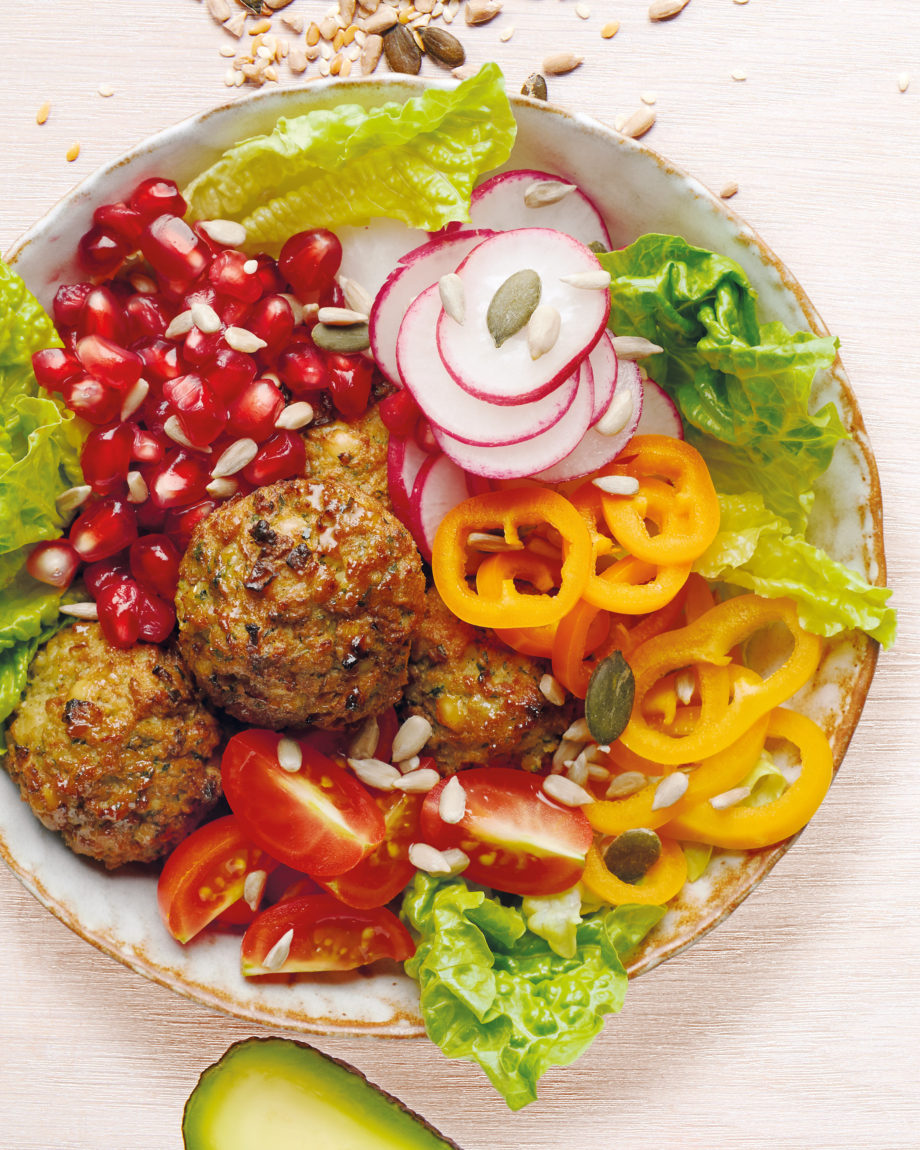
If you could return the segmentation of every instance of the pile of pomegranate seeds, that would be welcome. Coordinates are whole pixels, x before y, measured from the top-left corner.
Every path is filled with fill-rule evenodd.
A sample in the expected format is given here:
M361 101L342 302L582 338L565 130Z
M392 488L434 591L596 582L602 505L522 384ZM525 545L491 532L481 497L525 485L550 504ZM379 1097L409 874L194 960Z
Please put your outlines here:
M139 184L127 201L100 206L77 251L89 280L59 288L52 311L64 348L37 352L32 361L37 381L93 426L80 455L86 486L68 493L70 508L80 507L66 538L36 545L26 565L33 577L56 587L66 588L81 568L106 638L116 646L165 641L175 625L174 598L179 560L196 525L227 498L304 472L306 456L300 429L319 411L356 419L366 410L375 376L373 361L361 354L330 353L314 346L311 336L319 306L344 306L336 277L342 256L338 237L324 229L301 232L288 239L277 261L263 253L253 258L214 237L244 242L245 234L236 224L185 223L186 204L174 182L153 176Z

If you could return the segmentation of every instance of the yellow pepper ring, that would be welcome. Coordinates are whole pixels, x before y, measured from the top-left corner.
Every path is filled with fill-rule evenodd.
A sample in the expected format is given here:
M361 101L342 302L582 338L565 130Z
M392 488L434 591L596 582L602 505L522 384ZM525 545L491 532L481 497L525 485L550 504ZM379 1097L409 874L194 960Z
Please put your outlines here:
M630 662L636 684L632 716L620 739L632 751L656 763L676 766L710 757L736 741L759 718L790 697L814 675L821 655L821 639L801 629L792 599L767 599L754 595L742 595L719 604L682 629L651 638L631 653ZM756 683L736 679L732 696L724 706L722 692L703 693L699 721L692 732L678 737L652 727L642 712L645 697L661 678L675 670L696 664L700 676L706 664L725 667L729 660L728 652L757 630L776 621L784 623L792 635L794 647L783 663L764 679Z
M637 884L624 883L609 871L596 844L592 844L587 853L585 870L581 881L595 896L613 905L633 904L650 905L663 905L681 890L687 878L687 866L684 854L679 844L671 839L661 838L661 856Z
M833 757L829 743L821 728L806 716L780 707L769 716L767 737L787 740L798 748L801 758L801 771L797 780L772 802L756 807L739 805L718 811L705 801L667 822L667 832L686 840L734 849L755 849L775 844L801 830L817 810L829 787L833 773Z
M670 807L654 810L653 805L659 778L654 778L642 790L622 799L600 801L585 807L585 813L594 830L607 835L617 835L628 829L643 827L654 829L661 826L695 807L700 803L737 785L756 765L763 749L769 718L763 717L733 744L695 766L688 774L689 784L684 796Z
M592 569L593 549L588 527L580 514L564 497L551 490L530 487L501 490L472 497L448 512L440 524L434 541L432 567L434 582L446 606L458 617L471 624L484 627L537 627L557 621L578 602ZM466 575L467 539L471 532L501 529L507 541L516 545L520 542L519 527L547 524L556 529L562 538L563 556L558 588L555 595L549 593L527 594L517 590L513 578L502 579L498 594L484 595L468 586Z
M691 571L691 563L677 564L655 564L627 555L599 574L593 574L589 579L582 595L591 604L607 611L630 615L648 614L665 606L680 592Z

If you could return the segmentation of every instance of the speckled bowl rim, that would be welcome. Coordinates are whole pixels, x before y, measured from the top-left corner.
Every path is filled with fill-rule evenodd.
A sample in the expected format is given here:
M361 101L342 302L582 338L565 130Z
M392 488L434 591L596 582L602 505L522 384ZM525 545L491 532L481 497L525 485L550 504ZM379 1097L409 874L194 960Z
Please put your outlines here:
M317 1035L370 1033L380 1036L409 1036L424 1033L414 1006L395 1001L387 1021L314 1016L272 1005L241 1004L233 995L190 980L181 969L150 960L145 953L97 931L84 929L77 911L55 900L39 876L20 864L0 833L0 856L39 901L76 934L139 974L196 1001L242 1019ZM327 100L332 92L343 101L358 97L409 98L430 87L452 87L451 81L397 77L382 79L319 80L297 89L262 91L193 115L150 137L118 159L98 169L73 188L11 247L6 261L15 266L31 246L82 206L91 205L96 184L118 169L206 126L212 118L276 104L278 116L304 101ZM829 332L800 284L770 248L730 206L679 167L666 160L642 142L629 139L591 117L525 97L511 97L516 112L526 108L570 123L577 129L599 137L612 149L640 155L726 220L733 235L778 276L784 290L791 293L812 331L823 336ZM795 841L798 835L774 847L749 853L745 885L733 897L697 914L692 932L656 941L652 934L628 965L633 978L682 952L724 920L749 895ZM874 565L875 583L884 584L886 571L883 541L881 493L876 465L852 388L839 358L828 374L844 408L845 421L861 456L868 488L863 515L867 527L867 560ZM836 773L857 724L877 662L878 644L860 636L853 645L856 668L846 706L837 719L832 740ZM394 984L403 976L393 973Z

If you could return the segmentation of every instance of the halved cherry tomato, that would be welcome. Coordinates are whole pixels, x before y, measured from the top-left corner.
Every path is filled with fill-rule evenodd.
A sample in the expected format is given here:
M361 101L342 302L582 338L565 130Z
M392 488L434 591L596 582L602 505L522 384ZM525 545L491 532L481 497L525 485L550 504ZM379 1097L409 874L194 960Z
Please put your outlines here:
M268 873L279 864L256 844L238 819L230 815L205 824L180 843L167 858L158 882L157 895L160 914L168 930L179 942L186 943L242 897L247 875L260 871Z
M423 840L439 849L461 848L471 860L463 876L501 891L523 895L560 893L571 888L580 878L594 833L581 809L565 807L553 801L542 789L543 777L511 768L486 767L464 770L457 776L466 794L466 812L459 824L444 823L439 814L440 796L448 780L443 780L425 797L420 818L420 829Z
M385 905L406 887L415 873L415 867L408 860L409 845L418 838L417 828L421 799L420 795L394 791L374 796L384 816L386 827L386 838L376 849L348 872L332 879L318 880L321 886L350 907L366 909Z
M281 861L301 872L327 877L341 874L355 866L382 841L386 829L383 815L367 789L354 776L312 747L305 738L298 741L303 761L296 772L283 769L278 758L279 732L255 729L242 732L230 739L222 760L223 790L233 811L252 839Z
M383 908L359 910L346 907L331 895L321 894L283 902L262 912L247 931L242 942L242 973L247 976L282 973L351 970L383 958L402 962L414 953L414 944L407 930L393 913Z

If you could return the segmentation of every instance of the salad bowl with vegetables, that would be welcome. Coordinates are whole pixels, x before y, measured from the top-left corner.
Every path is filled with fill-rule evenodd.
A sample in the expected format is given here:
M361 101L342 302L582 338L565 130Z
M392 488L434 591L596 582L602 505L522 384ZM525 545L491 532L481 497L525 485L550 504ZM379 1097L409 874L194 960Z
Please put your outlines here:
M70 928L143 975L239 1017L313 1033L419 1034L423 1026L450 1056L475 1058L514 1109L532 1100L543 1069L575 1060L623 1002L627 981L699 939L753 890L813 814L846 750L872 677L878 645L891 643L877 474L861 417L830 337L798 284L748 227L712 194L635 141L534 99L508 99L495 66L460 85L358 81L255 96L174 127L89 179L25 236L9 258L4 388L13 428L4 474L3 717L19 708L34 653L67 621L95 619L112 648L177 642L208 708L229 716L221 741L223 800L155 866L139 860L109 871L69 849L22 804L13 778L0 774L0 852L26 885ZM325 648L303 640L305 614L284 616L290 598L344 550L350 530L377 582L361 593L361 611L400 616L365 680L368 631L318 673ZM317 439L354 432L370 410L379 414L386 469L382 489L353 438L330 481L311 470ZM283 648L253 652L264 636L253 596L275 597L271 624L307 651L290 680ZM227 588L230 554L253 564L239 587ZM17 777L16 718L8 768Z

